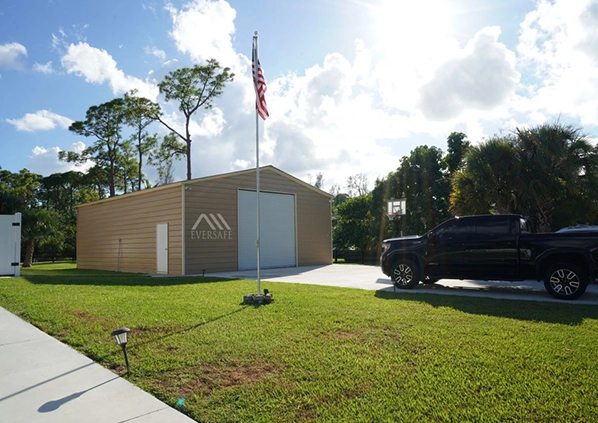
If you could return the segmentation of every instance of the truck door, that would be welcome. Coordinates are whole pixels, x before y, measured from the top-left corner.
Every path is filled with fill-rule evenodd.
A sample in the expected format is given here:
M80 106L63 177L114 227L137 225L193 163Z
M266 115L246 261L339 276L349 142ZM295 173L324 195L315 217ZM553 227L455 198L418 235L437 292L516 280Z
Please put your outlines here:
M472 232L466 253L471 273L471 278L484 279L516 279L519 273L518 248L517 242L518 236L518 220L512 216L504 216L496 215L472 224Z
M445 278L468 278L471 271L469 267L471 264L466 253L467 251L467 243L472 231L470 219L464 218L457 218L448 221L431 231L428 235L429 239L426 260L427 264L426 273L431 277L440 279Z
M505 279L516 278L519 271L518 264L517 241L518 227L515 219L511 216L502 216L498 215L473 218L460 218L449 221L432 231L426 257L427 265L426 271L431 277L440 278L479 279Z

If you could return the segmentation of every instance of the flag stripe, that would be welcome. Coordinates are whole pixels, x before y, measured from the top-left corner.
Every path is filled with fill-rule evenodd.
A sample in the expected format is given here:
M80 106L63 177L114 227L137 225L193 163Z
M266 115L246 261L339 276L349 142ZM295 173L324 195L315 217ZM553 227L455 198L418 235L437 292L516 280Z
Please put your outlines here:
M253 41L252 54L252 69L254 86L256 94L256 108L260 117L265 120L269 115L265 98L265 93L267 90L266 84L262 69L258 58L257 51L257 40L255 37Z

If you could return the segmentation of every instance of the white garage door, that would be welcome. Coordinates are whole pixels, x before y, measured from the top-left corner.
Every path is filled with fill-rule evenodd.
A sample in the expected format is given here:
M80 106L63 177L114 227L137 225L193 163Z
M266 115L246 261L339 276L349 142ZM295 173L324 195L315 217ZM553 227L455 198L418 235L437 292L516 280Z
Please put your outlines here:
M292 267L296 266L295 196L291 194L280 194L260 192L260 268ZM257 214L256 191L239 190L238 198L239 210L239 239L239 270L246 270L257 269L257 251L256 247L257 231Z

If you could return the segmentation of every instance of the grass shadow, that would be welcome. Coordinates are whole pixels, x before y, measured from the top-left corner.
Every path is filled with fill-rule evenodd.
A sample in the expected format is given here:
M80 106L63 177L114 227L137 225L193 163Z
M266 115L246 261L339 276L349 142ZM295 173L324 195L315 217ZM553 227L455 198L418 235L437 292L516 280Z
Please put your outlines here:
M436 308L445 307L476 315L501 317L519 320L553 323L568 325L581 325L585 319L598 319L598 307L590 305L584 305L565 303L501 299L469 296L443 295L424 293L404 293L387 290L379 290L375 292L375 297L379 299L424 302Z
M45 285L79 285L102 286L167 286L197 284L205 284L233 281L240 279L232 278L195 276L167 276L92 270L82 269L74 269L38 270L28 269L22 273L21 278L22 278L33 284Z
M178 335L186 333L215 322L230 316L232 316L245 310L248 307L246 306L221 315L205 320L188 327L173 331L168 333L153 337L149 336L145 338L140 342L136 342L129 346L129 350L133 350L144 346L150 344ZM132 327L131 329L134 331L139 331L139 328Z

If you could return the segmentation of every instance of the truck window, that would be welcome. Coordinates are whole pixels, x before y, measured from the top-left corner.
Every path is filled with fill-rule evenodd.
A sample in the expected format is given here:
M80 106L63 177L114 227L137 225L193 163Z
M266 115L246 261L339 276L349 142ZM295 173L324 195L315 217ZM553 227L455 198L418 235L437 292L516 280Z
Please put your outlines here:
M437 228L435 232L437 236L441 239L451 239L465 237L469 236L471 234L472 228L470 224L467 220L463 219L455 219L449 221L445 224Z
M474 235L482 237L499 237L509 235L513 233L511 229L511 223L512 219L506 218L494 218L484 219L481 223L474 225Z

